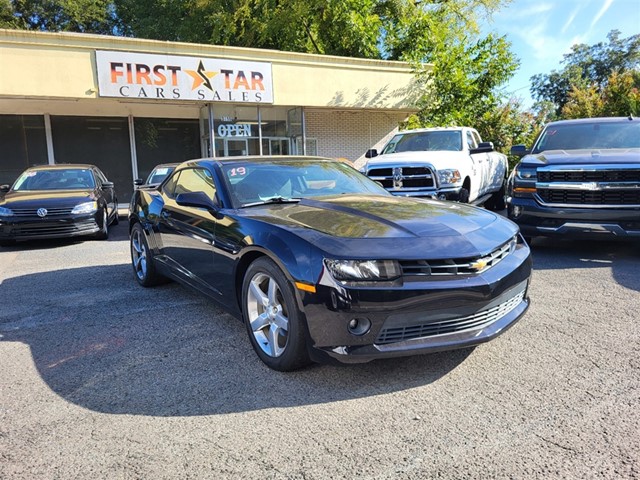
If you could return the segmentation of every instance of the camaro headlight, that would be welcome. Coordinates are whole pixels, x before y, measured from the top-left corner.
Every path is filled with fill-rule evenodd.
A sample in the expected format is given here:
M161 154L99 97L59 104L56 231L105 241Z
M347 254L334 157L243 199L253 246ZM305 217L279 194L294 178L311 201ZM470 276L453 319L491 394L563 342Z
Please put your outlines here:
M441 184L455 184L460 182L461 178L460 172L456 169L447 169L443 170L438 170L438 174L439 180Z
M13 216L14 214L12 210L8 208L4 207L0 207L0 217L6 217Z
M90 214L96 212L98 208L97 202L93 201L85 202L77 205L72 209L71 214Z
M517 178L522 180L535 181L537 178L537 171L536 167L520 165L518 165L515 170Z
M401 269L399 263L394 260L345 260L325 259L324 261L327 268L333 277L337 280L363 281L390 280L397 278L401 275Z

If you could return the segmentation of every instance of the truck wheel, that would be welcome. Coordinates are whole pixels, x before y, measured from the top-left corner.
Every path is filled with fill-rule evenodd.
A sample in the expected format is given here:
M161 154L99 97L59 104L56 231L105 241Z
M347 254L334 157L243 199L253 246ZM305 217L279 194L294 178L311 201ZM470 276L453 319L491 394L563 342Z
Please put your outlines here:
M469 203L470 195L470 191L466 188L462 188L459 193L459 197L458 200L460 203Z

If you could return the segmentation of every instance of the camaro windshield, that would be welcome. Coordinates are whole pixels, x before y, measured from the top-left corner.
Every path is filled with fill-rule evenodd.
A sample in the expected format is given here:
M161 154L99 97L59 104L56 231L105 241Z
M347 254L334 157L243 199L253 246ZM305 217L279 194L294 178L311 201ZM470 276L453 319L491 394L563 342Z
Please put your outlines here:
M95 185L92 173L89 169L57 169L53 170L29 170L23 173L16 181L13 187L13 191L31 191L56 190L93 189Z
M448 131L434 131L398 134L387 144L382 153L386 154L413 151L462 151L462 146L461 131Z
M560 125L549 125L544 131L538 140L532 153L539 153L543 151L552 150L599 149L634 148L640 148L640 122L625 120L617 122L598 122L598 121Z
M282 202L320 196L348 194L365 194L390 195L385 189L349 166L338 162L324 161L310 162L306 160L288 160L284 159L265 162L236 162L223 164L222 170L231 195L239 206L246 206L271 202Z

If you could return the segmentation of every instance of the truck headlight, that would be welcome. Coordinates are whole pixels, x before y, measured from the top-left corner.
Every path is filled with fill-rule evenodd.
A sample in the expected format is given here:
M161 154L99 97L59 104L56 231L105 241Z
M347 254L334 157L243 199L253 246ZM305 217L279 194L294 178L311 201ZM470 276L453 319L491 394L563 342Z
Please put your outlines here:
M12 210L8 208L4 207L0 207L0 217L6 217L13 216L14 214Z
M96 212L98 208L97 203L98 202L93 201L89 202L85 202L77 205L72 209L71 214L90 214Z
M536 181L537 177L537 168L530 166L518 165L515 170L516 177L519 179L529 181Z
M325 265L331 274L336 280L357 281L366 281L389 280L397 278L401 275L401 269L399 263L394 260L346 260L324 259Z
M438 177L441 184L455 184L461 182L461 177L460 172L456 169L446 169L444 170L438 170Z

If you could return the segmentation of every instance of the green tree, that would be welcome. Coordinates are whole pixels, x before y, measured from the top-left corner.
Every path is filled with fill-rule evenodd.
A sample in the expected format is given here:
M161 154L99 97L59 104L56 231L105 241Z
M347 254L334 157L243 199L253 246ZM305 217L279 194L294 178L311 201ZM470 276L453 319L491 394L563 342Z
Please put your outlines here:
M562 61L563 69L555 70L548 74L538 74L531 77L531 93L534 98L540 101L551 101L555 106L556 114L560 115L566 103L570 100L571 92L575 89L585 91L593 87L600 93L604 90L612 73L637 70L640 65L640 34L634 35L627 38L620 38L619 30L612 30L607 36L608 41L589 46L584 44L577 44L573 46L571 52L565 55Z
M64 31L88 33L100 33L105 34L112 33L115 20L113 2L109 0L0 0L0 21L5 27L55 32Z

